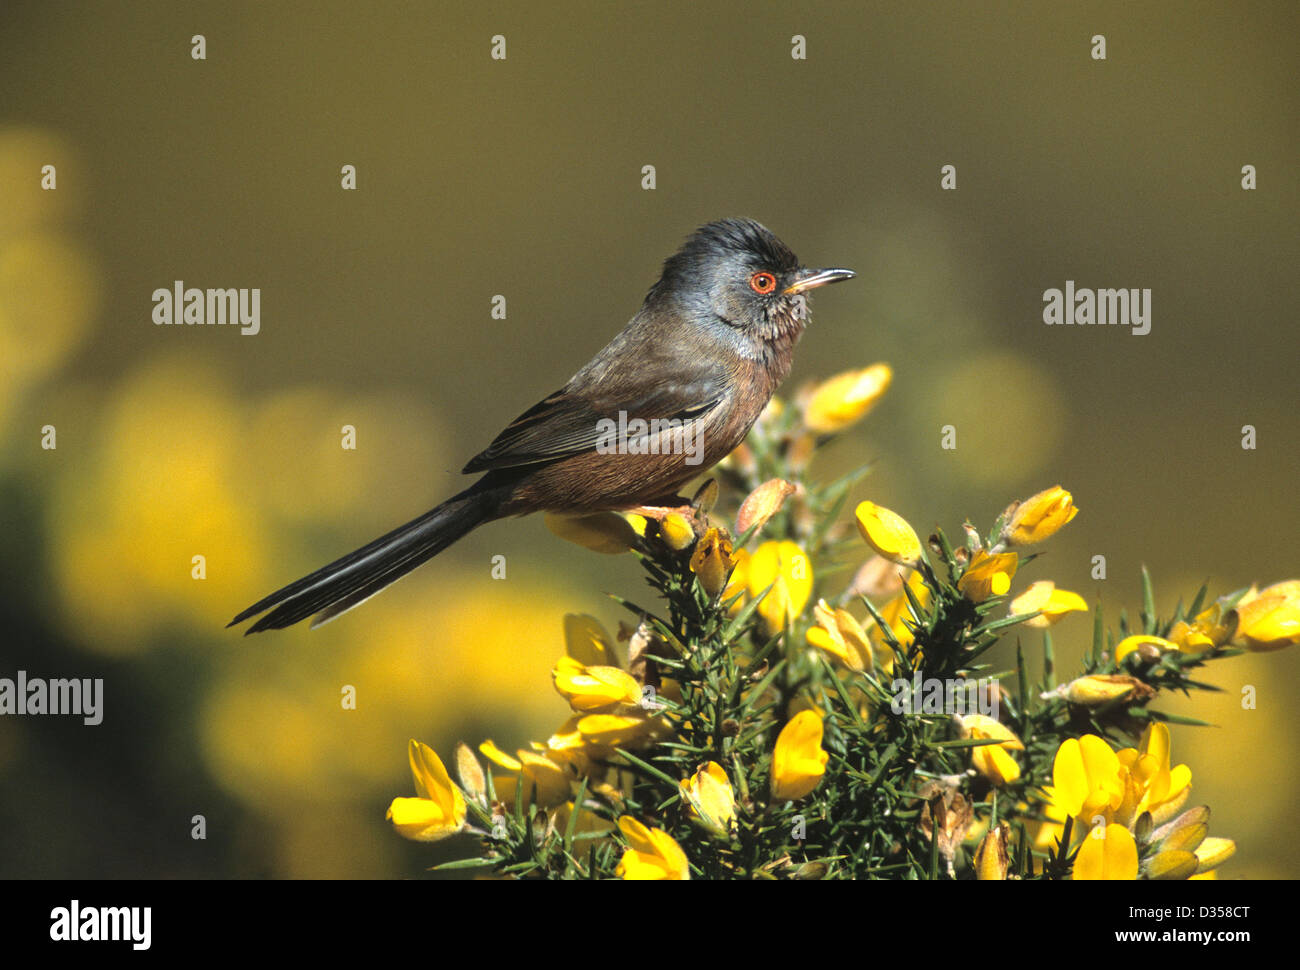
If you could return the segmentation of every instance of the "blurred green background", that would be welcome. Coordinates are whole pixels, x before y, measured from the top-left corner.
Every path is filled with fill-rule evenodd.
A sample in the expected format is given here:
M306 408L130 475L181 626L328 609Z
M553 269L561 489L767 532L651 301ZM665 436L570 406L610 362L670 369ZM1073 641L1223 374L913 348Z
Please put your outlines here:
M810 265L849 265L860 278L821 297L787 387L883 359L895 368L894 388L869 419L818 459L826 477L870 458L877 468L859 491L923 527L989 523L1009 501L1060 482L1083 510L1025 579L1052 578L1115 614L1139 606L1139 566L1150 566L1163 613L1207 579L1213 595L1297 576L1297 111L1295 3L690 4L8 3L0 11L0 676L105 677L105 723L89 729L73 718L0 718L0 877L413 876L457 847L424 848L398 839L382 819L390 798L411 793L404 744L416 736L449 757L454 741L492 738L508 750L551 732L567 709L549 685L566 611L621 618L603 592L644 589L631 557L600 557L554 538L537 518L489 525L338 623L244 639L223 625L252 600L420 513L464 484L457 470L511 418L562 383L624 324L667 256L697 224L735 214L763 220ZM1295 649L1216 663L1208 677L1227 692L1165 704L1218 725L1174 728L1174 760L1192 766L1195 801L1213 806L1212 832L1239 842L1223 877L1295 877L1300 851L1286 839L1299 787ZM1152 332L1043 326L1042 292L1070 278L1081 286L1151 288ZM260 287L262 331L152 325L152 291L179 279L198 287ZM1090 622L1075 617L1054 630L1064 669L1089 638ZM1241 685L1258 687L1258 710L1240 710ZM939 191L943 164L957 166L957 191ZM958 426L957 451L938 447L943 424ZM43 164L57 165L58 190L39 189ZM343 684L357 686L359 710L340 710ZM339 448L341 425L357 426L358 450ZM342 165L357 166L357 191L340 190ZM490 318L492 295L508 297L507 320ZM791 35L807 37L807 60L790 58ZM1108 557L1107 581L1088 577L1096 554ZM494 34L507 37L507 60L488 57ZM1092 35L1106 35L1107 60L1090 58ZM207 817L208 839L189 838L194 814ZM1259 190L1241 190L1245 164L1257 167ZM192 555L207 556L207 579L190 578ZM57 451L39 447L45 424L57 427ZM490 579L495 554L507 556L507 580ZM206 35L207 60L190 58L195 33ZM1241 449L1245 424L1257 428L1258 450ZM657 167L657 189L640 188L645 164Z

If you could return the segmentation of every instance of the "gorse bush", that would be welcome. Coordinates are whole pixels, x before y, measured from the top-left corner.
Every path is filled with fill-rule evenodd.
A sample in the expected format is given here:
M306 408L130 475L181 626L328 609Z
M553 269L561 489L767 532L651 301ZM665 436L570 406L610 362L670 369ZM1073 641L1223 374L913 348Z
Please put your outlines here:
M553 687L572 710L552 736L511 754L487 740L477 749L491 769L464 743L455 750L456 782L433 749L413 740L409 748L417 796L394 799L388 815L401 836L424 842L466 832L467 857L438 868L475 868L514 877L603 878L1180 879L1206 875L1234 852L1231 840L1209 835L1210 809L1187 806L1192 772L1172 759L1170 725L1202 723L1159 711L1162 695L1214 688L1193 679L1202 665L1243 652L1277 649L1300 640L1300 580L1208 599L1205 587L1167 618L1156 615L1150 578L1142 572L1143 607L1136 624L1120 614L1116 633L1094 609L1090 648L1072 677L1057 678L1050 628L1088 606L1083 598L1042 578L1012 596L1037 547L1078 514L1070 493L1056 486L1010 506L985 533L966 523L956 541L939 529L923 540L898 514L866 500L848 518L846 500L865 468L823 485L806 475L815 450L863 417L889 385L890 369L878 364L807 389L789 406L775 400L743 444L685 506L652 519L633 514L547 520L555 532L596 551L636 555L656 598L645 602L617 598L629 615L614 637L590 616L565 616L566 652L552 670ZM1014 634L1015 668L992 670L987 651ZM1025 660L1025 641L1042 653L1042 678L1032 682ZM715 513L727 500L740 506L733 520Z

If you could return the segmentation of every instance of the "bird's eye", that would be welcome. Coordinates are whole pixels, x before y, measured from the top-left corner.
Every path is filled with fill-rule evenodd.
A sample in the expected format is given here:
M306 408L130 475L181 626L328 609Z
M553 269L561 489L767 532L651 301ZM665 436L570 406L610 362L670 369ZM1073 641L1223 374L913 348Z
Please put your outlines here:
M774 275L768 272L764 272L760 271L752 274L749 280L750 286L756 292L762 295L766 295L771 293L775 290L777 281Z

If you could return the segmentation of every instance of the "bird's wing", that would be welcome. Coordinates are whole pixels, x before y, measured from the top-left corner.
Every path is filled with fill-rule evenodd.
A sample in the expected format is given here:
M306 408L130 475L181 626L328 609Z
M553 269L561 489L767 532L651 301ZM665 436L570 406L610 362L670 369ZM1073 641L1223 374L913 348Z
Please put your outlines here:
M685 422L705 417L721 400L726 390L726 370L701 360L688 365L689 373L676 373L672 379L649 384L645 379L603 381L614 393L601 393L600 387L575 386L575 381L555 392L519 416L499 434L488 447L472 459L462 470L466 473L540 463L595 449L601 438L609 433L601 420L619 421L621 410L628 419L673 419Z

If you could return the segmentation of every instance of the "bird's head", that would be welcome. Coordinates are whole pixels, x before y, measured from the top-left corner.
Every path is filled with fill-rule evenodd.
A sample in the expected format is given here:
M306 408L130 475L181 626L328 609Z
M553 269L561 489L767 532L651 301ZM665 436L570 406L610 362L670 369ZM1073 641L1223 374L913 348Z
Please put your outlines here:
M670 299L707 323L717 321L767 343L799 335L808 317L807 294L813 288L854 277L854 272L847 269L809 269L802 267L794 253L762 224L750 219L729 219L707 224L695 232L677 253L666 260L660 281L653 287L647 300Z

